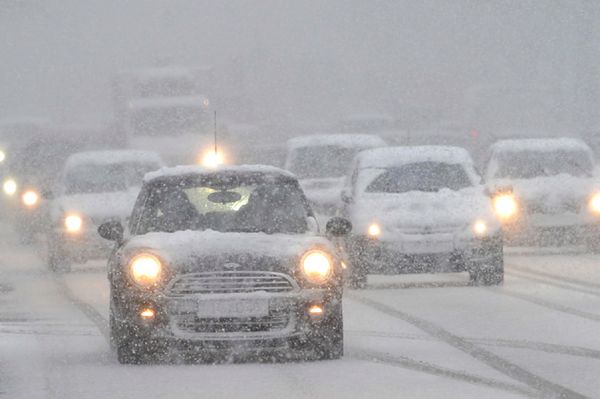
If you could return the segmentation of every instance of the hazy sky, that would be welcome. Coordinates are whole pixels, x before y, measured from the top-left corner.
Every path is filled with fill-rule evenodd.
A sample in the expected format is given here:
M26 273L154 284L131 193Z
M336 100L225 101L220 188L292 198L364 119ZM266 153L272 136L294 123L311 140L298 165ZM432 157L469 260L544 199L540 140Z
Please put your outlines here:
M236 65L244 72L244 91L253 101L256 119L300 122L333 120L346 113L361 111L396 113L400 104L424 103L447 108L462 101L465 89L480 85L558 87L565 90L568 105L576 101L582 75L588 77L594 74L589 65L590 54L582 55L582 49L589 48L597 34L590 12L597 12L593 1L483 1L479 0L365 1L361 0L299 1L267 0L246 1L150 0L0 0L0 117L16 114L45 115L62 121L101 122L110 118L110 75L115 70L164 63L187 65L211 64L220 69Z

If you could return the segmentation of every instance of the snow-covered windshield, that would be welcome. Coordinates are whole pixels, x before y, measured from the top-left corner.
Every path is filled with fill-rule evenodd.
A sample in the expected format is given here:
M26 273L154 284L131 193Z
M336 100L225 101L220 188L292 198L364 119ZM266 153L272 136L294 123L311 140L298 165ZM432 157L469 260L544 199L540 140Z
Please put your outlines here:
M108 164L86 164L78 165L69 169L66 173L64 181L64 188L65 194L74 194L95 193L124 191L131 187L140 186L144 175L148 172L158 169L160 166L152 163L148 163L128 162L130 163Z
M201 109L199 104L197 108L180 106L142 107L134 112L132 118L133 131L135 135L146 136L175 135L190 132L198 132L204 125L206 121L206 116Z
M462 165L436 162L418 162L404 165L388 169L374 179L367 187L365 191L369 193L402 193L414 191L431 192L436 192L442 189L458 190L472 186L472 182Z
M308 228L307 221L308 209L301 191L296 185L289 183L277 183L252 179L226 178L228 179L189 179L155 183L148 189L138 223L133 229L137 235L155 231L168 232L187 230L212 230L228 232L305 233Z
M173 77L174 78L152 79L146 80L138 85L137 90L140 97L148 98L149 97L163 97L186 96L193 95L195 88L194 82L189 79L182 77L181 78Z
M561 174L566 174L577 177L588 177L592 175L593 166L592 161L587 153L583 151L567 151L569 150L548 152L523 150L522 151L499 154L497 161L497 168L494 174L495 178L527 179L531 178L547 176L553 176Z
M344 175L348 170L350 163L360 149L354 148L335 146L310 146L296 149L292 155L291 170L295 175L302 179L313 178L318 178L339 177Z

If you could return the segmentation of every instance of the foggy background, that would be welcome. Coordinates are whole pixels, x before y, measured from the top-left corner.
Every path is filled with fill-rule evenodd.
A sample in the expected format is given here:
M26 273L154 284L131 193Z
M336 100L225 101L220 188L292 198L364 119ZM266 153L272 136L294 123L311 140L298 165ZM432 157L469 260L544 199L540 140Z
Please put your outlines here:
M550 101L554 112L552 126L575 131L591 130L598 124L598 26L600 4L595 1L482 1L478 0L370 1L357 0L305 1L281 1L115 0L93 1L69 0L0 0L0 118L16 115L46 116L60 123L105 124L112 118L110 79L115 71L155 65L214 65L216 74L227 76L228 88L248 100L242 113L226 116L238 122L288 124L327 124L349 113L372 112L399 115L409 106L424 106L436 110L437 124L469 124L472 117L465 110L465 103L480 102L482 97L471 95L481 87L535 91L534 101Z

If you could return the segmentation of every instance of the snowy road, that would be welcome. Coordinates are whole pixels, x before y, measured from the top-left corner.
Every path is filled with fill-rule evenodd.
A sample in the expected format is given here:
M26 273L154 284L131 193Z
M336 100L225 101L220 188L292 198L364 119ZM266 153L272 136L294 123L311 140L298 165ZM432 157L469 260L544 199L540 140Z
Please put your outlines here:
M108 287L102 263L91 263L77 267L68 275L56 276L48 272L33 249L15 245L11 233L0 233L2 259L0 263L0 398L193 398L205 397L292 398L344 397L348 398L425 397L429 398L600 397L600 257L584 254L536 254L513 250L507 258L507 273L505 285L499 288L470 287L464 275L385 278L371 279L368 290L345 292L346 355L342 360L318 362L124 366L118 364L107 343Z

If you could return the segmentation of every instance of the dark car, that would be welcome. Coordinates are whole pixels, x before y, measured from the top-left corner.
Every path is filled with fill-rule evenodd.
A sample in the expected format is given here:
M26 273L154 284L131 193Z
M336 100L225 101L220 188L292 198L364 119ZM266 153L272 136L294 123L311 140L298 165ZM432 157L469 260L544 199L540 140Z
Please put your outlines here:
M342 296L342 271L341 260L329 239L320 235L311 209L295 177L280 169L263 166L211 169L196 167L181 167L165 169L147 175L131 216L127 235L118 222L108 222L100 226L99 234L118 243L107 265L110 284L110 327L112 340L121 363L138 363L157 358L174 349L187 353L232 355L240 352L283 351L322 359L339 358L343 353ZM326 227L330 236L347 234L351 227L347 221L335 217Z

